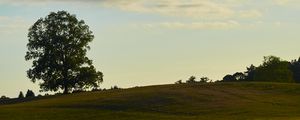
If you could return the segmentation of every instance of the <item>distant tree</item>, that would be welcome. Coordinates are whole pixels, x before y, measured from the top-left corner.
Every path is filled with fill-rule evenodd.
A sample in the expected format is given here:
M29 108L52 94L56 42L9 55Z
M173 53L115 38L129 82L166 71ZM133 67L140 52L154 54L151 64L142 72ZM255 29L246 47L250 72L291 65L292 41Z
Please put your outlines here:
M238 80L232 75L226 75L225 77L224 75L222 82L233 82Z
M252 63L248 68L247 66L247 71L245 73L245 81L253 81L254 79L255 72L256 68Z
M22 91L20 91L18 98L21 99L25 98L24 97L24 95Z
M33 91L28 89L26 94L25 97L28 98L35 97L35 95Z
M242 81L246 79L246 75L244 73L240 72L235 72L237 73L233 74L233 78L234 76L235 80L240 81Z
M183 83L182 80L179 80L174 83L176 84L182 84Z
M196 83L196 77L195 76L191 76L186 82L187 83Z
M10 98L3 95L4 96L1 96L0 100L5 100L10 99Z
M119 87L115 85L116 86L112 86L111 89L112 90L121 89Z
M264 57L264 59L263 64L256 68L255 72L254 81L274 82L295 82L293 78L293 73L290 69L290 63L286 61L282 61L279 57L271 56L266 56L268 57Z
M260 66L264 67L273 65L278 64L282 62L280 58L281 57L274 56L270 55L272 56L264 56L263 64Z
M41 18L34 23L30 28L28 33L29 43L27 44L28 50L25 57L26 60L32 60L32 68L27 71L28 78L30 78L34 83L38 80L43 80L40 84L40 88L44 91L57 91L61 89L66 93L68 93L74 89L79 88L90 88L97 87L103 80L103 73L96 71L95 67L92 64L92 60L86 57L86 53L91 47L87 44L94 39L94 35L92 35L92 31L89 30L89 26L85 24L84 20L78 20L75 15L72 15L65 11L59 11L57 12L51 12L46 18Z
M200 83L206 83L210 81L211 80L207 77L201 77L200 79Z
M296 82L299 83L300 83L300 56L298 60L293 60L291 63L291 67L290 68L293 73L293 77Z

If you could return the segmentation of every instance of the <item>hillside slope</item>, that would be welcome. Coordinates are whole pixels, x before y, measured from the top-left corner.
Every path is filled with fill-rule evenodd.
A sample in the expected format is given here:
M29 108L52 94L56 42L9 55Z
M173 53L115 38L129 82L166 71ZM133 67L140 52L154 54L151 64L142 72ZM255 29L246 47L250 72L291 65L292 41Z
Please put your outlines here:
M50 119L61 120L91 120L110 119L123 120L127 119L132 120L136 119L141 120L171 119L175 120L190 119L205 119L209 120L238 119L244 120L247 119L279 119L292 120L300 119L300 85L294 84L264 83L212 83L210 84L188 84L170 85L152 86L119 90L92 92L80 93L54 97L16 104L4 105L0 105L0 119L3 120L7 119L12 120L46 120Z

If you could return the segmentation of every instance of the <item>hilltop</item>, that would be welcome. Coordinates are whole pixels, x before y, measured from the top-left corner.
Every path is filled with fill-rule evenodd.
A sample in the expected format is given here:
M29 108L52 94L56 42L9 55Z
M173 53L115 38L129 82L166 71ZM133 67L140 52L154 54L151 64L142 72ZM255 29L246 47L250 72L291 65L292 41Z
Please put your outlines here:
M61 120L69 119L74 120L80 120L84 119L88 120L111 119L124 120L128 119L132 120L137 119L137 120L170 119L176 120L189 119L242 119L300 119L300 85L296 84L280 83L264 83L238 82L236 83L218 83L196 84L186 84L164 85L141 87L126 89L104 91L88 92L43 98L21 103L0 105L0 119L21 120L46 120L50 119Z

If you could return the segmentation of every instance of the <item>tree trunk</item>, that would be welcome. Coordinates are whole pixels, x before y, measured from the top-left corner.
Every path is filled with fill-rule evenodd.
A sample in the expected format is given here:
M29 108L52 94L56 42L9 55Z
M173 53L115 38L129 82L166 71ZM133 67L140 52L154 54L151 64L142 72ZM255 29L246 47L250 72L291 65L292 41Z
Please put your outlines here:
M67 84L64 85L64 90L63 94L68 94L69 92Z

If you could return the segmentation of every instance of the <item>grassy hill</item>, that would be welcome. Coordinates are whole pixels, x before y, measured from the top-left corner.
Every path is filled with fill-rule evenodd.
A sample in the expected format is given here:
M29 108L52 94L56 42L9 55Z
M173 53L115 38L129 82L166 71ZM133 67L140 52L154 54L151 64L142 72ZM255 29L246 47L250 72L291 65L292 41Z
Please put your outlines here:
M221 120L226 119L230 120L235 119L246 120L244 119L267 120L283 120L300 120L300 85L296 84L264 83L212 83L210 84L186 84L170 85L152 86L119 90L104 91L80 93L60 96L57 96L20 103L14 104L0 105L0 119L3 120L7 119L12 120L64 120L68 119L73 120L98 120L102 119L129 120L152 120L161 119L184 120L194 119Z

